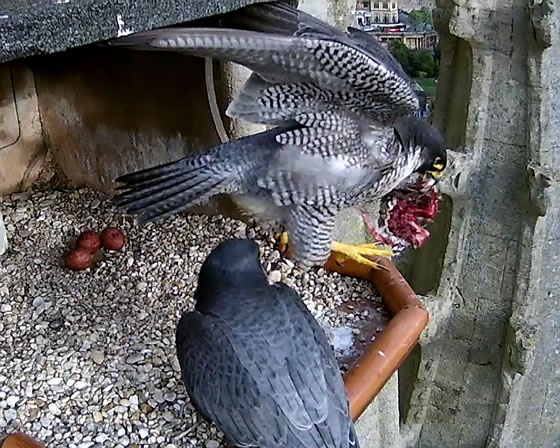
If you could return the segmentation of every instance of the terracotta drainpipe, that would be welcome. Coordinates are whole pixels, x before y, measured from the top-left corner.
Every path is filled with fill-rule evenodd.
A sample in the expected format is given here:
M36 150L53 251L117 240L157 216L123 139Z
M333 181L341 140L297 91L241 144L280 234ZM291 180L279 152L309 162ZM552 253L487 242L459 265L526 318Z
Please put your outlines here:
M393 317L384 329L345 375L345 382L350 404L351 415L354 420L358 419L392 375L400 366L417 343L419 338L429 321L429 314L415 293L392 262L385 258L376 258L375 261L386 269L372 269L348 259L340 266L332 255L325 265L325 269L356 278L370 281L382 298L387 309Z

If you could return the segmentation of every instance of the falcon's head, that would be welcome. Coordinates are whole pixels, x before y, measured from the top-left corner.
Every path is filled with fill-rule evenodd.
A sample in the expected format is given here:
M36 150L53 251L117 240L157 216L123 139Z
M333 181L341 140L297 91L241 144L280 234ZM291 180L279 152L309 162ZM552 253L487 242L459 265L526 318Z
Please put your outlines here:
M414 116L408 116L399 119L395 125L395 132L399 139L402 145L416 161L414 172L422 175L429 179L438 179L443 173L447 165L447 153L444 138L439 130L424 120Z
M423 119L413 116L399 118L395 125L395 132L407 154L408 163L414 163L413 174L406 179L394 190L381 199L379 217L373 225L369 225L371 231L375 238L390 247L395 254L409 247L417 248L423 245L429 237L429 233L425 226L437 215L440 196L437 184L447 165L447 153L444 139L440 131Z
M219 306L220 302L223 298L223 291L263 286L268 284L268 278L260 262L260 251L257 243L249 239L232 238L226 240L217 246L207 257L202 264L198 278L198 282L194 296L196 304L195 309L201 312L205 312L215 306Z

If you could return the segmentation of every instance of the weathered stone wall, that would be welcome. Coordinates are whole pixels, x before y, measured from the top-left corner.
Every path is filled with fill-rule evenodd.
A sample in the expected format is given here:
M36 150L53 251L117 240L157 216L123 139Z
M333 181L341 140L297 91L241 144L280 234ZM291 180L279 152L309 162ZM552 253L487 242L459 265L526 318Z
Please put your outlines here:
M301 10L320 18L326 22L343 29L350 25L352 25L354 21L353 12L355 9L356 0L300 0L298 6Z
M436 20L442 43L442 64L434 120L444 130L448 144L466 155L470 162L461 176L462 187L450 193L453 205L452 222L440 280L427 300L434 317L424 337L416 382L409 402L404 431L408 446L423 447L446 446L469 447L495 446L506 447L559 446L558 401L560 390L560 340L556 313L550 310L558 303L557 291L560 281L557 271L560 238L558 173L560 158L557 151L558 107L558 2L544 1L529 8L525 0L483 2L439 0ZM417 274L436 266L418 264L412 268Z
M0 63L29 56L55 53L119 36L125 33L145 30L172 25L227 12L262 0L215 0L172 2L141 2L126 0L67 1L37 0L32 2L6 1L1 3L0 38Z
M22 63L12 63L10 64L0 64L0 195L11 192L25 189L36 180L42 168L47 150L44 144L38 108L33 74L27 65Z
M33 62L38 101L46 143L56 166L57 183L70 187L85 186L108 192L114 187L113 178L125 173L182 157L189 152L217 144L218 140L210 112L205 86L203 59L168 53L125 51L119 49L90 47L47 56Z
M557 311L560 300L560 137L560 6L558 1L545 0L537 2L529 2L529 25L526 36L528 48L528 156L529 216L523 221L520 242L517 281L507 337L508 350L505 355L499 403L494 418L496 427L491 436L489 445L501 447L520 446L560 446L560 320Z

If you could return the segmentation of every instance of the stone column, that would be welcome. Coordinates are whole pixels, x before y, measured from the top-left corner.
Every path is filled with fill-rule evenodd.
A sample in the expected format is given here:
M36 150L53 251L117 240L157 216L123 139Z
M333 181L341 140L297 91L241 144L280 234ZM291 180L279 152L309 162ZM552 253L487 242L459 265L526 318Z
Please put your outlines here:
M354 17L353 12L356 7L356 2L353 0L329 0L325 2L325 0L300 0L298 7L302 10L319 18L333 25L344 29L348 26L354 24Z
M560 127L560 42L558 32L560 21L559 2L552 0L535 1L509 0L482 2L478 0L439 0L435 20L441 38L442 62L433 122L443 129L448 144L471 161L470 172L460 173L460 191L450 193L452 206L449 235L438 235L447 249L441 259L433 255L420 258L414 269L412 287L437 271L427 303L432 312L432 319L422 341L422 351L405 418L405 432L415 447L553 447L560 441L559 411L560 393L560 322L557 311L560 297L560 187L558 182Z
M518 261L517 278L508 329L500 390L489 446L502 448L513 447L555 447L560 445L560 318L558 312L560 301L560 156L559 148L560 130L560 2L556 0L529 1L526 41L528 45L528 89L527 93L528 121L527 131L528 165L526 180L528 188L528 213L523 220Z

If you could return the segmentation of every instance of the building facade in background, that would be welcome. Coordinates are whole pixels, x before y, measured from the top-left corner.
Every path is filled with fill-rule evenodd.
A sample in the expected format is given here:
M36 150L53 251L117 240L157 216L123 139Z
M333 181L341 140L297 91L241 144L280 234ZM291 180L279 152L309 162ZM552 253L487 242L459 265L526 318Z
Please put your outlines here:
M398 3L395 1L379 1L357 0L356 5L356 18L358 26L366 27L374 25L382 25L397 24L399 21L399 16Z
M381 31L373 31L372 34L374 34L379 41L385 45L389 45L392 41L396 40L400 41L410 49L412 50L423 49L434 49L438 44L439 40L438 33L433 30L427 31L397 30L385 30Z
M421 49L433 49L438 45L439 41L438 34L431 25L412 25L406 12L400 9L397 1L379 1L357 0L355 12L355 26L367 32L371 33L381 42L385 45L389 45L392 41L396 40L400 41L405 45L412 50Z

